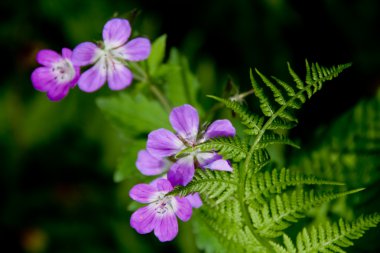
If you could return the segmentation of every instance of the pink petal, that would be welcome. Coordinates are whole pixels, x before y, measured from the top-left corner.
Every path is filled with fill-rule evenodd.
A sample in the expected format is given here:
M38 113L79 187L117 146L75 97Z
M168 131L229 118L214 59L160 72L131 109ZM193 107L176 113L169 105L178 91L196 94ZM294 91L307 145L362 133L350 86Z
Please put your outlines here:
M166 216L165 214L160 220L159 219L154 230L154 233L161 242L170 241L174 239L178 233L178 223L175 215L172 213L167 212Z
M180 219L185 222L189 220L191 218L192 212L192 207L190 203L187 198L183 197L175 197L175 199L177 202L177 209L175 212L179 219Z
M67 58L67 59L71 60L72 52L73 51L67 48L63 48L62 50L62 54L63 58Z
M184 186L188 184L192 179L194 175L195 171L193 158L189 156L180 159L173 164L169 170L168 174L168 178L169 180L173 186L180 185Z
M189 141L194 145L198 132L199 122L199 118L198 113L195 108L190 105L186 104L185 105L174 108L170 114L170 121L174 130L183 138Z
M199 208L203 203L199 195L199 193L195 193L193 194L187 195L185 198L187 199L193 208Z
M131 28L129 22L125 19L115 18L110 20L109 20L105 25L103 29L103 39L107 50L108 49L115 48L120 46L124 44L128 39L131 33Z
M184 148L184 146L181 140L175 135L171 132L165 129L159 129L154 131L153 131L148 135L147 146L147 151L152 155L159 158L164 157L168 157L173 155L177 153Z
M235 129L229 120L216 120L208 127L206 132L204 136L205 136L206 139L218 137L221 137L234 136L236 132Z
M133 61L139 61L147 59L150 53L151 49L151 44L149 40L145 38L137 38L130 41L125 45L123 46L113 50L112 53L116 56L120 57L126 60Z
M75 74L74 78L73 79L73 80L66 84L71 88L75 87L76 83L77 84L80 77L80 67L74 66Z
M173 190L173 187L171 183L166 179L160 179L156 181L155 184L157 191L169 192Z
M132 214L130 221L130 223L131 227L135 229L138 233L143 234L150 233L155 228L158 221L159 221L156 217L156 212L155 214L154 208L148 205L148 206L140 208Z
M87 92L93 92L97 90L101 87L102 87L106 80L106 66L104 60L103 56L95 65L83 73L80 77L78 83L79 88L84 91Z
M123 64L116 60L108 60L108 66L107 70L108 84L111 90L120 90L125 88L131 84L132 80L132 72L123 65Z
M102 50L97 47L94 43L88 42L84 42L75 47L72 54L71 59L73 63L73 65L78 66L83 66L88 65L93 63L101 56Z
M52 86L56 84L55 76L52 73L50 68L46 67L40 67L36 69L32 73L31 77L32 83L35 89L39 91L45 92L49 90Z
M52 50L48 49L44 49L39 51L36 57L37 62L41 64L46 66L50 66L52 63L60 61L63 58L58 53Z
M221 159L216 161L215 161L203 167L206 168L213 170L226 171L230 171L230 173L233 169L230 165L226 160Z
M133 186L129 193L129 195L132 199L141 203L149 203L153 201L152 198L157 191L154 187L148 184L140 184Z
M69 90L69 86L68 86L64 84L56 84L58 85L54 85L48 90L47 95L50 100L54 101L58 101L62 99L68 94Z
M223 157L214 152L201 152L203 153L198 153L196 156L196 158L200 166L200 167L204 168L203 167L213 162L222 158Z
M165 169L165 163L163 159L156 158L151 155L146 150L142 150L138 152L138 157L136 162L136 166L140 172L144 175L149 175L147 176L162 174Z
M156 189L157 189L157 182L162 179L167 179L167 174L164 174L164 175L160 177L155 179L148 184L152 186Z

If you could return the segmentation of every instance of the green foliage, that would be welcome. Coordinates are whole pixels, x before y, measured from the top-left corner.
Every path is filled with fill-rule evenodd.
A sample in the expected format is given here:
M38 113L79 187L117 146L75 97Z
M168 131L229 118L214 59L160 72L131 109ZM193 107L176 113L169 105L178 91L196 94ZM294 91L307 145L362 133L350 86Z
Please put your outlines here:
M351 222L347 222L342 219L338 222L321 224L316 227L314 226L310 229L304 228L297 236L296 247L288 236L284 235L284 241L285 247L272 243L277 252L287 252L291 253L300 252L346 252L340 248L352 246L353 244L352 240L362 237L365 231L372 227L375 227L380 221L380 214L374 214L367 216L362 216Z
M231 162L232 172L197 169L192 181L185 186L177 186L168 195L178 195L183 196L198 192L204 204L196 213L195 229L198 234L196 239L198 246L208 252L313 252L319 250L329 252L342 252L342 248L352 244L350 240L357 239L366 230L379 222L379 215L368 216L351 222L327 223L323 224L309 211L365 189L361 184L351 185L344 176L331 176L334 172L334 166L325 167L322 158L327 155L335 155L332 150L324 149L322 157L318 150L310 156L301 152L287 168L277 169L276 164L272 163L269 148L279 144L299 148L298 144L287 136L286 132L298 123L296 113L316 92L320 90L325 82L336 77L351 64L344 64L327 68L315 63L310 64L306 61L306 73L303 79L288 65L289 74L292 79L292 84L275 77L268 78L256 69L250 72L250 77L254 94L257 98L260 106L260 112L253 113L235 96L230 98L210 97L233 111L238 117L244 129L239 136L214 138L185 149L178 153L174 159L197 152L216 152ZM171 50L167 61L165 62L165 48L166 36L162 36L153 43L152 52L147 64L133 65L133 69L140 75L141 80L136 89L146 95L123 95L119 97L98 99L97 104L126 134L129 145L115 175L115 180L119 181L134 175L132 168L139 150L144 148L144 137L151 131L158 128L170 128L167 115L171 107L187 103L197 107L202 117L203 111L197 102L199 83L191 72L186 58L175 49ZM352 164L352 170L358 171L355 154L360 150L378 150L378 125L372 126L380 118L377 113L368 114L370 110L362 109L358 122L367 122L366 127L360 125L360 129L368 128L375 129L368 135L359 134L352 138L352 143L338 143L346 146L347 154L341 150L336 151L345 156L343 163ZM300 225L296 229L302 228L293 245L292 236L295 232L289 233L294 224ZM317 228L307 229L309 222L315 222ZM279 236L283 237L284 245L277 244ZM149 100L150 96L155 96L158 102ZM208 244L206 238L210 238L211 244ZM331 137L337 134L333 131Z
M271 80L255 69L261 82L256 81L251 70L251 80L254 92L260 103L261 114L253 114L243 105L233 99L210 96L236 113L245 127L246 136L240 137L212 139L183 151L179 155L196 150L205 151L216 151L233 162L233 173L222 172L198 171L193 180L186 186L177 187L171 194L185 195L194 192L201 193L204 204L199 213L202 218L197 221L197 227L213 235L215 248L200 246L208 252L219 252L222 247L225 252L315 252L319 250L329 252L344 252L341 248L351 245L350 240L359 238L362 233L379 222L379 217L375 215L368 218L359 218L352 223L340 221L338 225L320 225L310 233L304 228L297 238L296 247L286 231L295 223L299 223L300 219L308 215L308 211L325 203L364 190L360 185L357 189L350 190L340 178L325 177L324 173L315 175L292 169L275 169L273 164L269 167L270 156L266 148L274 144L284 144L298 148L297 144L284 134L284 130L291 129L298 121L295 114L310 97L320 90L324 82L336 77L351 64L346 64L325 68L316 63L310 65L306 60L306 76L303 81L288 64L288 70L295 84L289 84L275 77ZM281 235L284 239L284 246L279 245L275 239ZM215 238L220 242L215 243Z
M158 128L171 128L168 119L168 115L160 105L155 101L150 100L145 96L140 94L135 96L125 93L123 93L118 96L97 99L97 104L107 117L120 129L121 129L126 136L135 136L145 132L147 133ZM150 112L148 113L142 113L140 112Z

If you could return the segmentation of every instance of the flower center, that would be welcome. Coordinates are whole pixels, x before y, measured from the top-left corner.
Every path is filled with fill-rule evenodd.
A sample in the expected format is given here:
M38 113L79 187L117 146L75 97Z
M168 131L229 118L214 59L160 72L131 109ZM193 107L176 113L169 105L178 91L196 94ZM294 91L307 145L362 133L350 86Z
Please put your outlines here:
M75 70L71 62L68 61L64 59L58 62L54 63L51 70L54 76L54 78L58 83L63 84L72 81L75 76Z
M166 214L169 210L173 210L171 203L173 197L167 196L166 197L164 193L159 195L157 200L152 204L154 204L154 208L157 214L162 214L160 215Z

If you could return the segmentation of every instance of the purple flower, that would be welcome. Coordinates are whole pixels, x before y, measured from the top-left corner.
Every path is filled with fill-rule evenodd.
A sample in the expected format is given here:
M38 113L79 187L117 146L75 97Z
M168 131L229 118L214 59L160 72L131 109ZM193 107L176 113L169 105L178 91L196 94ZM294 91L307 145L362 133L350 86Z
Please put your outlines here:
M154 234L161 242L174 240L178 232L178 225L176 216L183 221L188 221L192 214L192 208L188 200L184 197L172 196L164 196L173 189L171 183L165 179L159 179L150 184L140 184L136 185L131 189L129 194L132 199L141 203L148 203L148 205L139 209L132 214L130 224L138 233L142 234L151 233L154 229Z
M136 166L141 173L148 176L157 175L161 174L167 171L171 163L169 160L161 158L157 158L151 155L148 151L144 150L140 150L138 153L138 157L136 162Z
M198 144L203 142L211 138L226 136L235 136L235 129L229 120L218 120L214 122L203 132L199 134L199 117L197 111L191 106L186 104L182 106L174 108L171 113L169 118L172 126L177 134L175 134L165 129L160 129L153 131L148 135L147 148L148 153L157 158L172 157L182 150L189 147L194 147ZM174 185L187 185L192 179L194 175L196 165L202 168L208 168L214 170L232 171L230 164L215 152L203 152L195 148L191 153L185 154L174 163L170 168L168 174L168 180Z
M120 90L125 88L131 84L133 76L131 71L125 67L125 60L132 61L139 61L147 59L150 53L151 47L150 41L145 38L136 38L126 43L131 33L131 28L129 22L125 19L115 18L108 21L103 28L103 38L104 44L101 48L91 42L85 42L78 45L73 52L73 62L80 66L96 64L83 73L79 80L78 85L80 89L86 92L93 92L99 89L107 81L111 90Z
M43 67L39 67L32 72L31 78L34 88L39 91L46 92L49 99L53 101L58 101L64 98L68 93L70 88L73 88L76 84L78 80L80 73L79 66L75 65L71 60L72 56L72 50L63 47L62 52L62 56L56 52L52 50L46 49L39 51L36 57L37 62L44 66Z

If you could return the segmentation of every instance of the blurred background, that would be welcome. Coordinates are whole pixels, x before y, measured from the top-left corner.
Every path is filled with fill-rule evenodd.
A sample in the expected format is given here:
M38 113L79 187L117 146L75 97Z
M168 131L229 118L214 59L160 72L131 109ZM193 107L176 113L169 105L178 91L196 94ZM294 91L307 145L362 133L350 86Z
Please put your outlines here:
M360 99L373 96L380 85L380 2L376 0L326 0L322 1L248 0L223 1L219 0L170 2L142 0L13 0L0 1L0 47L2 51L0 86L0 226L0 252L60 253L149 252L197 252L189 224L182 224L181 232L173 243L160 243L151 235L140 236L128 226L130 214L126 208L130 201L128 195L130 182L114 183L113 174L118 158L126 147L118 132L108 122L95 104L95 97L113 94L106 87L94 94L86 94L74 89L65 99L58 103L50 102L43 93L34 90L30 81L30 74L36 66L35 55L41 49L48 48L58 51L63 47L74 48L79 42L99 40L104 23L117 13L122 15L136 8L140 13L133 21L133 29L153 40L163 33L168 34L168 47L177 47L188 57L192 68L203 85L216 84L223 88L229 79L240 85L242 92L249 89L249 67L257 67L263 74L287 77L286 61L291 63L296 72L304 73L304 59L327 66L353 61L353 67L325 88L306 104L300 115L300 125L292 134L307 144L310 134L316 127L327 124L357 103Z

